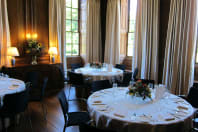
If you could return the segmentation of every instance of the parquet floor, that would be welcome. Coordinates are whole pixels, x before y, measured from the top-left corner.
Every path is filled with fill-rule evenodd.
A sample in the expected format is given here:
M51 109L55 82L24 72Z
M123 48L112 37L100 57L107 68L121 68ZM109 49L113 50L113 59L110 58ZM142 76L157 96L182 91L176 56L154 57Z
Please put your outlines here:
M25 114L24 118L21 118L19 123L16 127L12 126L8 128L8 132L52 132L62 132L64 127L64 119L60 105L57 97L56 96L58 95L56 95L52 97L45 98L44 102L46 107L47 107L47 117L45 121L44 118L40 103L34 102L30 103L28 107L28 110ZM86 110L86 106L84 105L82 106L79 102L73 101L69 101L69 110L70 112L82 110ZM79 132L78 127L79 126L72 126L67 128L67 132ZM70 99L75 99L75 88L71 88L70 97ZM28 113L31 120L33 129L31 130L30 124L28 118ZM65 86L65 91L68 96L68 90Z

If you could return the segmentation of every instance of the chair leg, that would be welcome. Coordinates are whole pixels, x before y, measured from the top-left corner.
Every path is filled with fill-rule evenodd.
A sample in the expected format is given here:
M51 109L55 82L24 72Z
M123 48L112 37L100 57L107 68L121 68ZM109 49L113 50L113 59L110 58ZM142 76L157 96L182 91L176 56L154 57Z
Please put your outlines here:
M63 132L66 132L66 127L68 126L64 125L64 127Z
M33 132L33 129L31 119L28 113L28 118L30 125L31 131Z
M69 83L69 92L67 100L68 99L69 100L71 88L71 85Z
M33 130L31 118L29 114L29 109L27 107L27 114L30 125L31 131L33 132Z
M1 118L2 126L2 132L7 132L7 130L5 124L5 119L3 118Z
M43 114L45 121L47 120L46 117L47 113L47 109L44 104L42 100L41 105L42 108Z

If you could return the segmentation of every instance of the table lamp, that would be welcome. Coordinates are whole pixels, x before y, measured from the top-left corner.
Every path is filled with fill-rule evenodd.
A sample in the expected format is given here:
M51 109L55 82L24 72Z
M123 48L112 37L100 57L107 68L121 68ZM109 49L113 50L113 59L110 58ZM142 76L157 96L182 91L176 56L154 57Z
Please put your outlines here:
M12 57L11 60L11 65L14 66L15 64L15 56L19 56L19 53L16 47L9 47L7 50L7 55Z
M55 63L55 55L57 55L58 54L57 49L56 47L50 47L49 50L49 55L50 53L52 63Z

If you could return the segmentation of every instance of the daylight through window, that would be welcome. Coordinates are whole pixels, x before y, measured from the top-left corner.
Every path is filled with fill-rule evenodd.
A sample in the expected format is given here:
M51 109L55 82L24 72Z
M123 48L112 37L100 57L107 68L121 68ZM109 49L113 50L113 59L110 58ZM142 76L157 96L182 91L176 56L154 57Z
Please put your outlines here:
M69 56L79 55L79 0L66 0L66 55Z
M134 41L135 35L135 30L136 14L137 4L137 0L129 0L130 5L129 10L129 20L128 24L129 22L128 37L128 41L127 52L127 56L133 56Z

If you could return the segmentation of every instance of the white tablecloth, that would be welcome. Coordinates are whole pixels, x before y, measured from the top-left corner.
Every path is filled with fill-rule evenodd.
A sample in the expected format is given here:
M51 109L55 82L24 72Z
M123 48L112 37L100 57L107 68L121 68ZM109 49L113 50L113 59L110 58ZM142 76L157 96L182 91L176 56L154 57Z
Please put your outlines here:
M1 101L0 105L2 104L3 98L6 94L11 94L23 91L25 90L25 83L23 81L11 78L0 77L0 101Z
M96 121L96 126L102 128L110 129L122 132L185 132L189 130L192 126L192 119L194 111L191 105L181 98L171 94L167 93L165 97L159 100L153 100L147 99L143 101L141 97L132 97L126 94L128 88L110 88L112 89L107 89L96 92L91 95L88 99L88 109L92 118ZM154 94L151 95L154 96Z
M105 79L112 81L114 79L122 79L123 75L123 71L119 69L115 68L111 68L113 69L110 71L106 68L102 68L100 69L88 67L82 67L84 68L79 68L75 70L76 73L80 73L87 77L91 77L92 81L101 80L107 80Z

